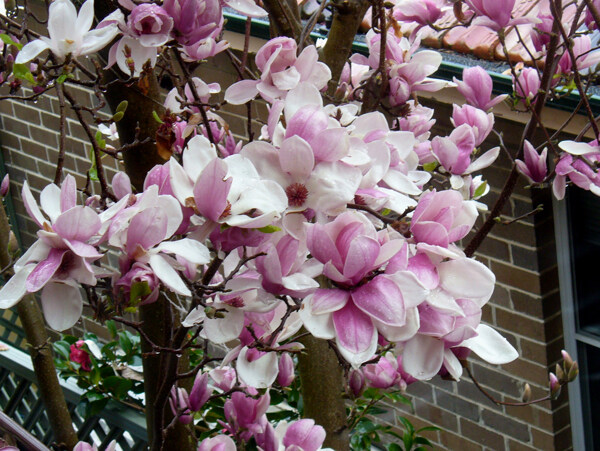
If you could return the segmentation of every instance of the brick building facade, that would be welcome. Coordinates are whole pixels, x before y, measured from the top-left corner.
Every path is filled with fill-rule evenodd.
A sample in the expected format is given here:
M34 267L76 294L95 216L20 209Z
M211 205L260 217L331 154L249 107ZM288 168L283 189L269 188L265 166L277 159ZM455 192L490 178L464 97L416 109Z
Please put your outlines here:
M497 277L496 289L490 303L483 310L483 320L495 326L519 351L519 360L501 367L486 364L474 358L470 360L474 375L496 399L518 402L525 382L531 385L534 398L546 394L548 370L553 368L564 346L552 203L549 191L533 191L519 188L506 207L503 219L508 221L526 214L540 204L544 205L543 212L520 219L509 225L497 225L475 256L491 268ZM441 431L427 433L427 437L442 448L454 450L567 450L572 446L567 390L555 401L524 407L506 407L494 405L479 391L466 374L460 383L443 380L437 377L429 383L418 383L409 387L408 392L413 398L414 410L398 407L417 426L436 425ZM57 159L59 119L57 100L51 96L44 96L35 103L0 101L0 142L6 168L11 176L11 192L22 244L27 247L34 241L37 228L29 218L22 204L20 193L23 180L28 180L36 197L44 186L54 179L54 163ZM79 188L84 187L84 175L90 165L86 136L73 115L67 119L67 148L69 153L65 163L66 172L76 176ZM219 82L224 88L237 79L225 55L220 55L201 68L200 76L207 82ZM517 147L523 125L519 116L505 109L498 113L496 119L508 148ZM485 171L484 176L493 188L485 200L488 205L493 203L510 170L510 161L502 153L496 164ZM450 129L451 101L461 102L455 92L440 94L430 101L436 104L438 132ZM239 138L246 139L246 107L225 107L221 114ZM88 91L71 88L79 102L89 104L95 100ZM401 428L394 410L380 420ZM107 156L108 180L119 166ZM258 102L253 102L257 115L262 117L267 109ZM545 113L558 124L560 112L550 109ZM92 331L96 326L87 320L81 327ZM252 47L256 49L260 41L253 41ZM228 38L236 45L234 36Z

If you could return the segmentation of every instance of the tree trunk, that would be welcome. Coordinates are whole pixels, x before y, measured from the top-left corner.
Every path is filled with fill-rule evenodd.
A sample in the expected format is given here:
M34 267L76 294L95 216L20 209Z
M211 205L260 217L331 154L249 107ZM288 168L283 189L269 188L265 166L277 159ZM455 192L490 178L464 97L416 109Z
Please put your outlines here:
M330 349L327 341L310 336L305 336L301 341L305 345L306 354L299 355L299 370L301 381L304 406L304 417L315 419L315 422L325 428L327 434L324 446L329 447L337 451L344 451L349 450L349 434L345 401L343 396L344 380L342 368L339 364L336 354Z
M39 307L33 295L26 295L17 305L17 309L27 340L40 394L43 401L54 436L56 444L62 449L72 449L78 441L59 380L54 365L51 344L46 329L43 317ZM4 206L0 200L0 267L7 267L11 261L8 251L8 244L10 229Z

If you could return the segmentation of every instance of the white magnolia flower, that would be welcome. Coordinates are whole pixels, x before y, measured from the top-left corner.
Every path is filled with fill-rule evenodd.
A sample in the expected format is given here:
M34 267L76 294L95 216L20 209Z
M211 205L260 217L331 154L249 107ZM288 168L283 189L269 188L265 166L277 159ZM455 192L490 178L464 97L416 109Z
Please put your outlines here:
M90 31L94 17L94 0L88 0L83 4L78 14L75 7L70 0L56 0L49 6L48 31L50 38L44 37L30 42L22 48L15 61L18 64L26 63L39 55L42 51L49 49L56 56L62 59L70 54L74 57L95 53L110 43L119 32L117 25L113 23Z

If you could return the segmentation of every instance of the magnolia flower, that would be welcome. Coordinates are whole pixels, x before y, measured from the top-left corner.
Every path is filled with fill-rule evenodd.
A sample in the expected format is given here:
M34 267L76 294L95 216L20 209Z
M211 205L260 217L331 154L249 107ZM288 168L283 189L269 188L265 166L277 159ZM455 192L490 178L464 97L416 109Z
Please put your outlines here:
M473 9L477 16L473 22L474 25L478 25L485 26L496 31L504 28L508 26L530 23L536 23L537 19L533 17L522 17L513 19L511 15L515 4L515 0L466 0L467 4Z
M513 80L514 90L518 98L529 100L530 101L537 95L541 85L541 82L539 74L537 70L533 68L525 68L518 74L516 78L513 75Z
M541 154L538 154L534 147L525 139L524 146L524 161L517 159L515 162L519 171L524 175L533 183L539 183L543 182L547 175L547 162L546 164L548 148L544 148Z
M478 66L469 68L463 70L463 80L461 81L454 78L453 79L457 86L458 91L464 96L468 103L482 110L487 111L497 104L503 101L508 95L498 96L490 100L492 94L493 84L491 77L483 68Z
M56 0L49 6L48 28L49 38L44 37L30 42L22 48L15 61L18 64L26 63L39 55L42 51L49 49L58 58L63 59L70 54L74 57L96 53L112 41L119 31L116 22L90 31L94 17L94 0L87 0L82 6L78 14L70 0Z

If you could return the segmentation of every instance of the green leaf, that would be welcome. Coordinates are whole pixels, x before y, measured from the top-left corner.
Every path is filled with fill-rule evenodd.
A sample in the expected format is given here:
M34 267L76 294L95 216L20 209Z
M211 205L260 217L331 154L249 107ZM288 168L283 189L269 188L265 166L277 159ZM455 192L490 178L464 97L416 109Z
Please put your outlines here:
M32 84L37 86L37 83L33 76L33 75L29 69L28 65L24 64L13 64L13 74L15 78L26 80Z
M399 445L396 443L390 443L392 444L388 445L388 451L403 451L403 448Z
M133 307L137 306L141 301L145 297L151 294L152 290L151 290L147 281L135 282L131 287L129 303Z
M130 390L133 385L133 381L117 376L110 376L103 380L103 384L106 389L112 393L118 398L122 398L126 396L128 391Z
M485 191L487 186L487 181L485 181L480 185L478 186L473 195L473 198L476 198L484 194Z
M433 447L433 445L427 438L420 436L419 436L414 439L414 443L419 444L426 445L432 447Z
M119 344L120 346L126 354L130 354L133 348L133 345L129 337L126 333L120 331L119 336Z
M256 229L259 231L263 233L272 233L277 232L281 230L279 227L272 225L267 225L267 226L260 228Z
M53 343L53 347L55 352L60 355L63 359L68 360L70 360L70 344L69 344L65 341L60 340L62 341L57 341Z
M98 401L90 402L86 403L85 408L85 418L89 418L98 414L104 409L110 398L104 398Z
M128 106L128 102L129 101L125 100L121 102L117 105L116 112L120 112L124 113L126 110Z
M0 34L0 38L5 44L10 45L16 46L18 50L21 50L23 46L23 45L13 40L9 35L5 34Z
M74 78L74 75L71 73L67 73L69 74L62 74L57 78L56 83L61 84L65 82L67 78Z
M437 168L438 164L438 162L429 162L431 163L426 163L423 165L423 169L428 172L432 172Z
M153 117L159 124L163 124L164 123L161 119L157 112L155 111L152 112Z
M110 334L113 339L116 338L117 334L116 324L115 324L114 320L109 320L105 322L105 324Z
M386 216L390 214L391 212L391 210L387 208L381 211L381 215Z
M97 169L96 164L95 155L93 149L91 149L90 152L90 156L91 166L89 170L88 171L90 179L90 180L95 181L99 181Z
M123 119L124 115L124 112L122 111L118 111L113 115L112 119L114 122L118 122Z

